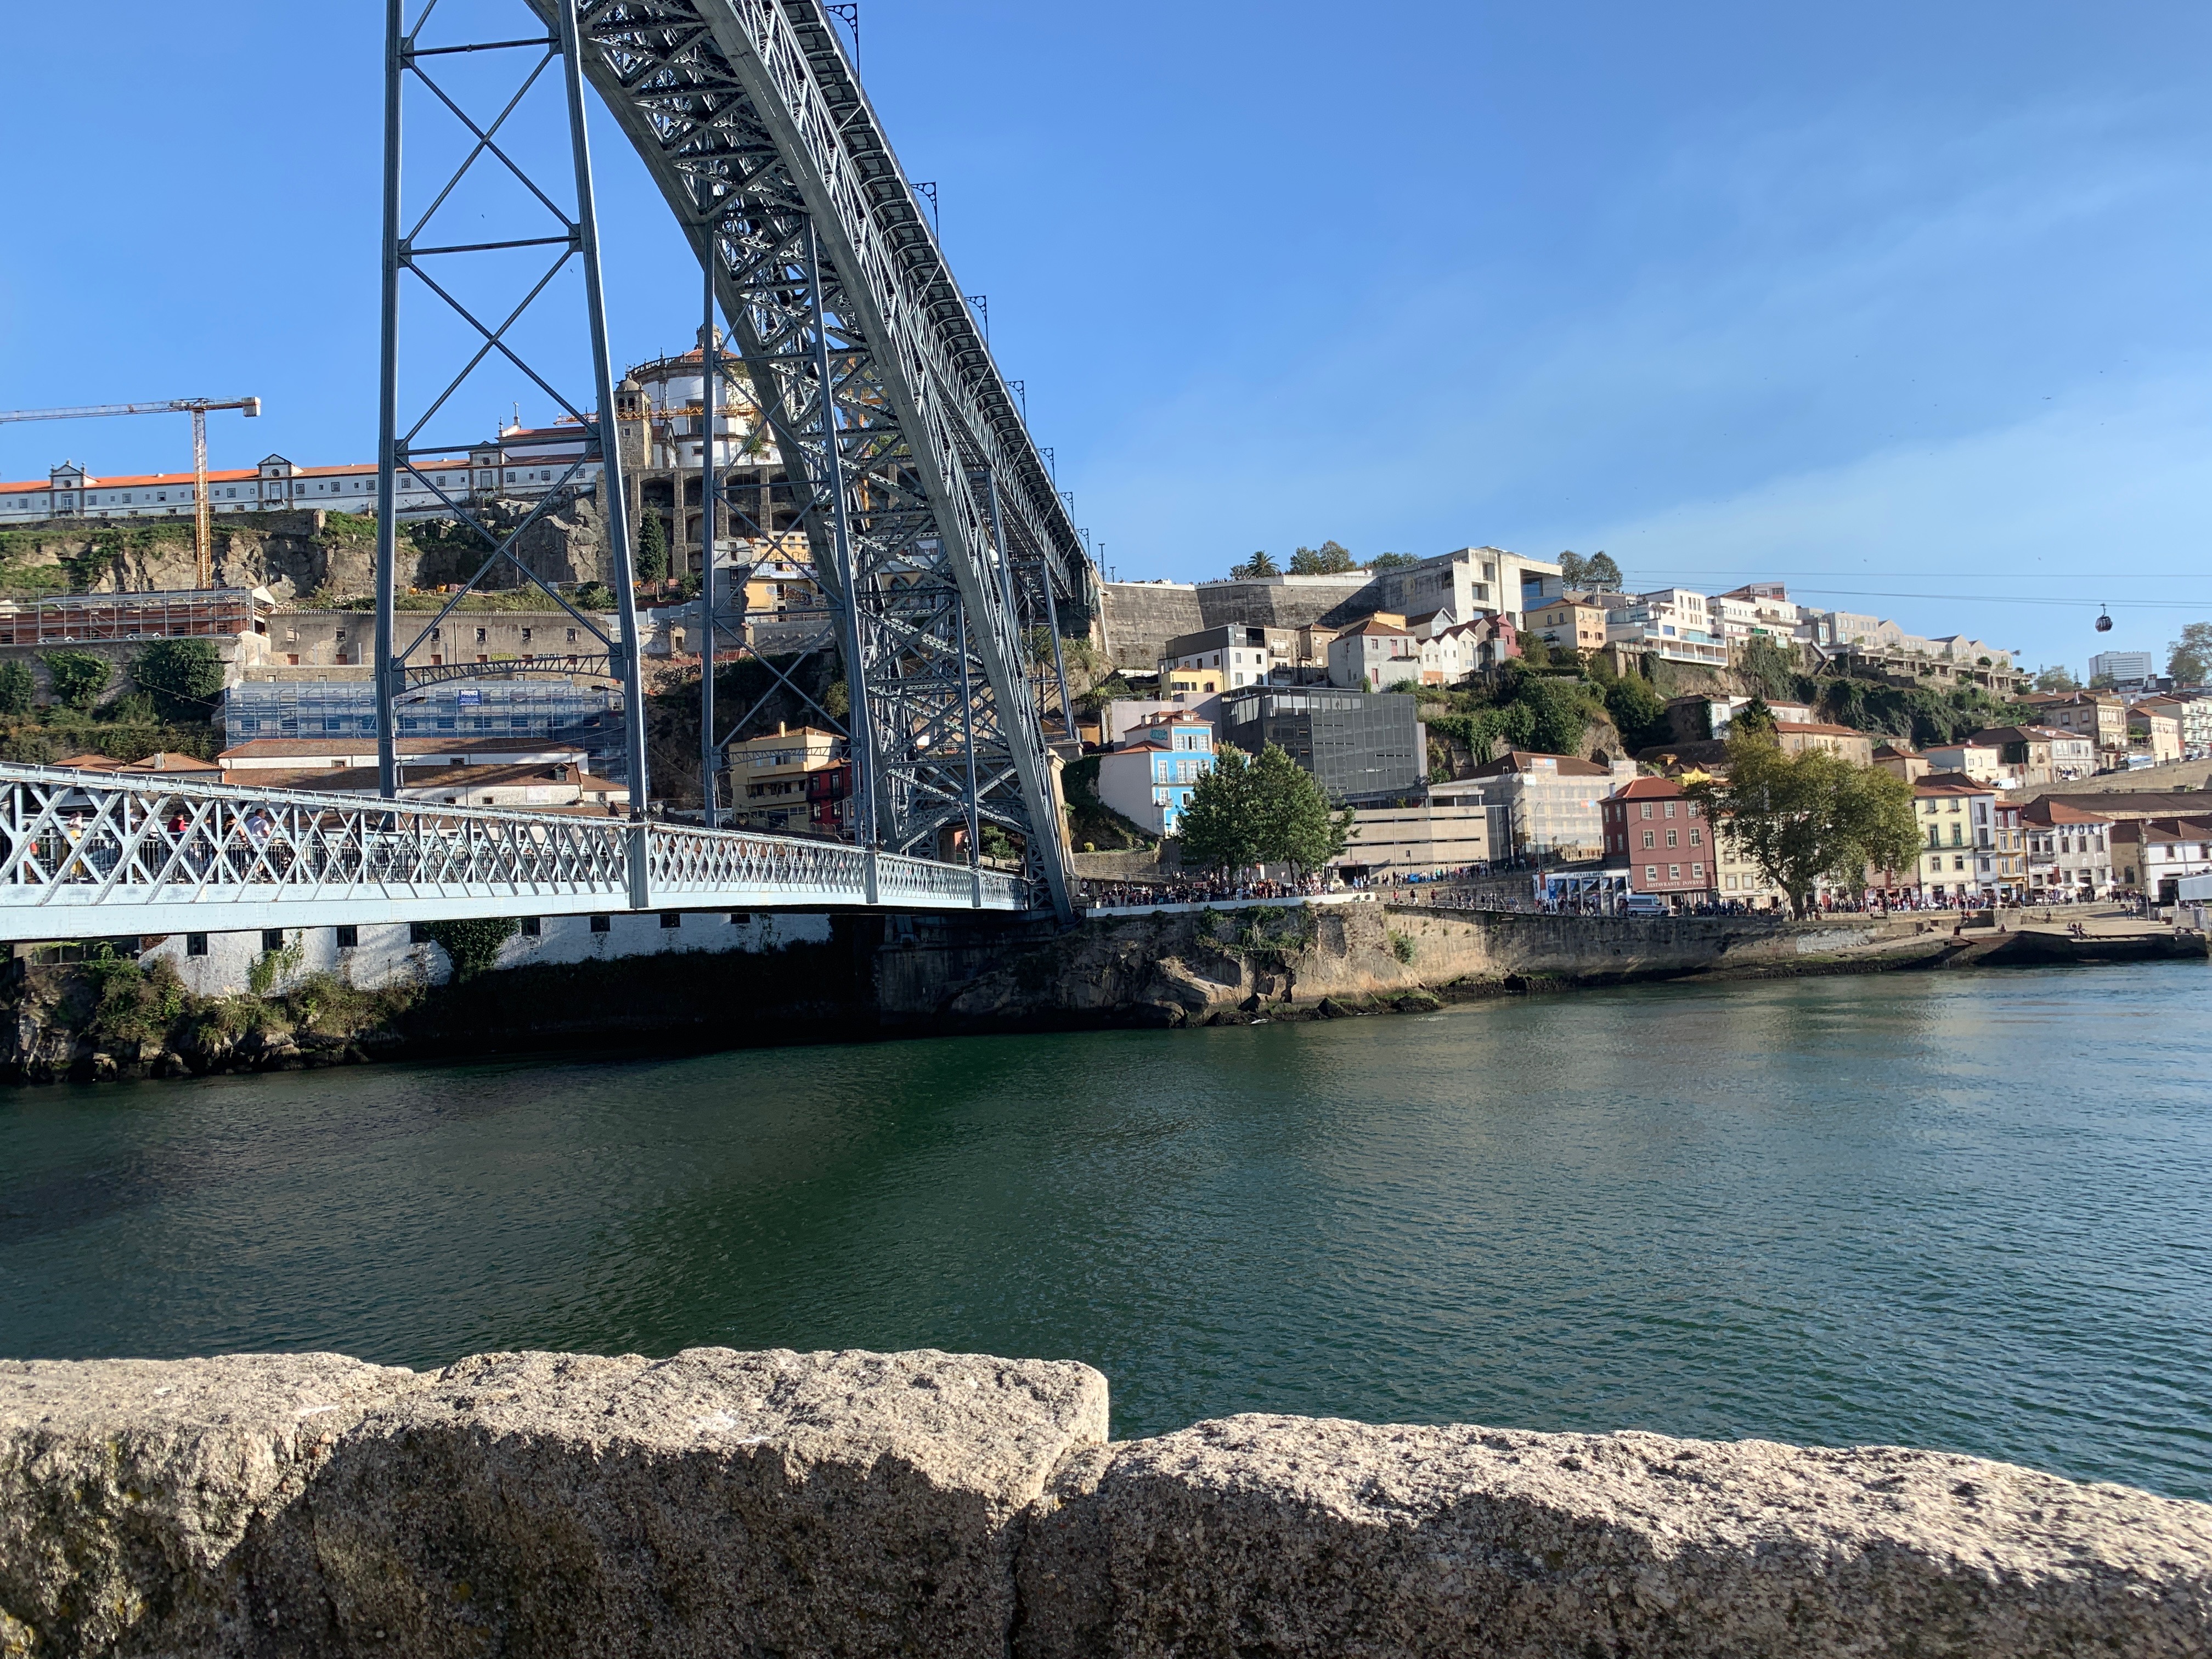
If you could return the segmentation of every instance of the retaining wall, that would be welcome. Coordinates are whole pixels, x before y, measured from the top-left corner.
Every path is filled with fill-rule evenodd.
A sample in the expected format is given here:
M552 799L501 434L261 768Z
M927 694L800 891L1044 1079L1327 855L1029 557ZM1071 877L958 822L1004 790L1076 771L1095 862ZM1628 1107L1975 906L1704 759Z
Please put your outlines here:
M0 1652L48 1656L657 1656L817 1655L1045 1659L1079 1656L1480 1656L2018 1659L2087 1654L2177 1659L2212 1651L2212 1507L1955 1455L1882 1447L1852 1449L1243 1416L1133 1443L1109 1441L1107 1381L1084 1364L972 1356L692 1350L664 1360L544 1353L480 1355L425 1375L317 1353L172 1361L0 1362Z

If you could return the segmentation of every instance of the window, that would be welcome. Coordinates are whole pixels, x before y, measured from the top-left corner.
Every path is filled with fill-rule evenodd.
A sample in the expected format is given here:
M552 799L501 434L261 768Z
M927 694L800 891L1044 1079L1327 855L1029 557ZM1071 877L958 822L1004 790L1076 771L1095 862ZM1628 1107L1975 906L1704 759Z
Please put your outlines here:
M1644 819L1650 819L1653 816L1652 805L1648 801L1640 804L1640 817Z
M1692 864L1692 873L1693 880L1702 880L1704 874L1704 867L1701 862Z
M1670 828L1666 831L1667 843L1670 848L1679 846L1679 830Z
M1676 802L1670 800L1665 803L1664 816L1670 820L1676 816Z
M605 915L592 915L589 920L589 930L594 933L608 933L611 930L611 917Z
M285 945L283 929L264 929L261 935L262 947L264 951L282 951Z
M540 937L542 933L542 918L532 916L520 918L520 933L522 937L534 938Z
M1689 843L1692 848L1703 845L1701 830L1694 828L1689 831Z
M1679 881L1680 878L1680 866L1677 865L1669 865L1668 869L1670 881Z
M487 641L487 629L483 627L479 627L475 629L475 641L478 643L483 643Z
M356 948L359 945L357 926L342 925L334 928L336 947L342 950Z
M186 956L192 957L204 957L209 954L208 936L204 932L186 934Z
M1647 866L1644 867L1646 883L1656 883L1657 879L1657 866Z

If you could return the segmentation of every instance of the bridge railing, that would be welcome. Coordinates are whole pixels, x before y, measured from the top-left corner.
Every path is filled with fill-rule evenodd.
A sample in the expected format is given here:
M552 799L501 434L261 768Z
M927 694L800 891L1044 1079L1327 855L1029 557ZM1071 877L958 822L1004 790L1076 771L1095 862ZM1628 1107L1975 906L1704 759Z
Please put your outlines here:
M100 933L117 934L697 907L1027 909L1031 896L1023 878L804 838L520 809L484 808L180 780L162 775L76 771L0 763L0 939L21 940Z

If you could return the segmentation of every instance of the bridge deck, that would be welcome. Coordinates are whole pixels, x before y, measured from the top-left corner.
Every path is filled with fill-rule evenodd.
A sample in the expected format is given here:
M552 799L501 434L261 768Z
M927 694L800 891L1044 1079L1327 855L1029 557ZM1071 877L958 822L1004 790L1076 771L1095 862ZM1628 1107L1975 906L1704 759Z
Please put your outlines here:
M0 942L138 934L693 908L1027 910L1030 884L1016 876L802 838L548 812L479 808L0 763Z

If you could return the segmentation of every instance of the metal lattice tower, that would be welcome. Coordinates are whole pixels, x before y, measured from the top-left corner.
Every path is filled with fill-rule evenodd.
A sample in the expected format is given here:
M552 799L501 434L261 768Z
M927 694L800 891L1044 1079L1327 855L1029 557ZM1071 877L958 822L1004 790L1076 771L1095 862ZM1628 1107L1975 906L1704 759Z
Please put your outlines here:
M558 57L571 87L588 79L638 150L702 259L714 308L720 308L787 479L783 514L804 531L816 580L829 600L820 642L843 659L859 840L890 853L936 854L945 830L963 827L971 861L986 825L1020 836L1032 869L1063 918L1072 912L1053 744L1074 738L1058 642L1062 611L1089 612L1096 582L1081 540L819 0L528 0L547 33L522 45ZM628 531L590 221L590 179L579 110L574 120L576 218L565 230L585 266L605 441L592 447L626 579ZM742 639L744 583L716 603L709 507L703 696L708 767L720 744L711 707L715 639ZM387 255L387 298L407 259L394 204ZM610 641L636 709L636 658ZM486 533L487 568L510 555L514 538ZM395 91L388 161L396 178L398 116ZM504 349L494 328L477 323L488 349ZM714 507L744 516L719 486ZM631 776L643 776L641 732Z

